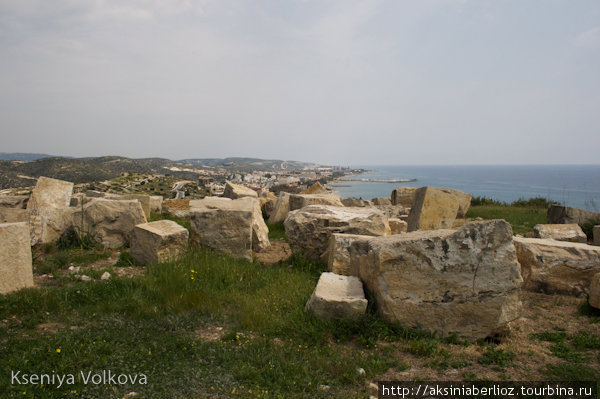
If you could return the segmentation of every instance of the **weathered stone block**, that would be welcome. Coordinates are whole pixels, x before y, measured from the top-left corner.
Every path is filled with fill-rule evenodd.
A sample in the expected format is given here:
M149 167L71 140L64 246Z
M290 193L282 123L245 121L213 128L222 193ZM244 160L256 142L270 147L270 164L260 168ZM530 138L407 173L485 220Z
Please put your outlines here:
M600 225L597 225L593 227L593 245L598 246L600 246Z
M73 189L73 183L45 177L40 177L37 182L35 187L32 191L27 207L31 229L31 245L47 243L54 241L59 238L62 233L72 226L71 221L72 209L69 208Z
M126 195L122 195L117 198L119 200L138 200L140 203L143 211L146 218L149 218L151 209L150 202L150 197L149 195L141 194L124 194Z
M25 222L29 223L29 214L26 209L12 208L6 208L0 207L0 223L8 223Z
M342 204L346 207L369 207L373 205L370 201L357 198L341 198L341 200Z
M303 208L310 205L327 205L343 207L344 206L338 196L331 194L291 194L289 200L289 210L291 211Z
M600 273L597 273L592 276L589 289L589 304L596 309L600 309Z
M414 201L415 195L417 188L413 187L398 187L392 191L391 196L391 204L395 206L401 206L405 208L411 208Z
M352 243L357 240L365 240L373 236L333 233L331 235L326 253L325 253L329 271L339 275L358 276L358 272L357 268L353 268L353 265L351 257L349 253L349 249Z
M44 177L43 176L38 178L36 185L32 191L30 199L27 204L27 209L31 210L39 208L49 207L60 208L69 207L74 185L73 183L55 179Z
M251 221L252 227L252 249L257 252L261 252L267 250L270 246L270 242L268 238L268 228L263 218L258 199L257 198L245 197L234 200L228 198L212 197L206 197L201 200L190 200L190 210L207 209L218 209L223 211L234 210L241 210L252 209Z
M524 282L523 289L551 294L558 294L578 296L582 296L588 293L591 277L600 271L600 248L580 243L575 243L545 239L515 237L514 242Z
M306 189L301 192L300 194L328 194L328 192L326 188L319 182L315 182L315 183Z
M536 238L551 239L560 241L577 242L583 243L587 242L587 237L579 225L575 224L539 224L534 226L534 233Z
M18 195L20 196L12 196L0 195L0 208L6 208L25 209L29 198L28 196Z
M427 187L418 188L415 193L415 198L408 219L408 231L423 230L433 230L443 228L451 228L456 218L464 217L470 205L471 195L457 190L442 188Z
M300 252L312 259L318 260L328 248L330 234L337 233L368 235L376 236L381 235L389 235L391 231L386 216L376 208L356 208L320 205L310 205L301 209L289 213L284 223L285 230L292 250Z
M97 241L101 243L108 248L118 248L130 241L134 227L147 221L140 202L137 200L115 200L99 198L93 198L83 206L83 218L82 215L82 209L74 208L72 222L78 232L85 233L89 233Z
M6 294L27 287L33 286L32 259L31 248L29 242L30 238L29 225L24 222L19 223L0 223L0 294Z
M386 197L383 197L379 198L372 198L371 203L372 201L373 205L382 205L391 206L392 204L390 198Z
M153 222L136 225L133 231L131 240L130 253L141 264L154 264L166 261L181 255L186 251L188 243L189 234L187 230L175 222L168 220L161 220Z
M289 200L290 198L290 194L286 192L280 192L280 193L274 208L269 217L269 223L276 223L283 222L287 216L290 210Z
M405 233L407 232L408 224L406 221L400 219L394 218L389 218L388 221L391 230L391 234L398 234Z
M600 224L600 213L556 204L550 204L547 213L547 224L570 224L574 223L583 226L587 224Z
M235 184L230 182L226 182L225 188L223 193L223 197L233 199L237 199L245 197L250 197L257 198L258 196L257 192L247 187Z
M314 291L306 305L306 309L311 312L317 317L321 319L336 319L341 318L352 319L356 319L365 313L368 303L365 297L361 281L357 277L351 276L343 276L325 272L321 274L320 278Z
M510 322L521 316L520 288L522 281L512 239L512 230L509 224L501 219L492 221L468 223L459 230L420 231L387 237L375 237L366 241L355 241L350 248L351 259L357 263L360 277L375 303L377 309L386 320L400 322L408 326L419 328L445 336L455 333L464 338L478 339L506 332Z
M150 196L150 211L155 213L160 214L162 213L162 209L163 197L159 195L160 196Z

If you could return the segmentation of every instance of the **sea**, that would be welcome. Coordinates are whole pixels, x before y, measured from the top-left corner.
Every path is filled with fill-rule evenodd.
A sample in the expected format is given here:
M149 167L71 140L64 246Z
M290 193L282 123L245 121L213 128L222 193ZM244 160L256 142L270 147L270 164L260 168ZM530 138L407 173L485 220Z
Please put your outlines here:
M342 197L350 197L368 199L379 197L389 197L393 189L400 186L418 187L431 186L457 189L471 194L509 203L519 199L542 197L554 202L573 207L600 212L600 165L499 165L439 166L382 166L364 165L354 167L368 172L344 178L348 179L377 179L381 180L402 179L417 179L413 182L401 183L346 181L335 181L328 185Z

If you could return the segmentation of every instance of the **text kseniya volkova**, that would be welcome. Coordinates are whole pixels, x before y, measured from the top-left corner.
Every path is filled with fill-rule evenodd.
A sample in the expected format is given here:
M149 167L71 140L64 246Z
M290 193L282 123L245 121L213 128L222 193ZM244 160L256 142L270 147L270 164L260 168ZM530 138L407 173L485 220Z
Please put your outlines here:
M87 371L82 370L74 374L40 373L24 373L20 371L11 370L11 385L37 385L54 386L58 389L64 385L73 385L81 382L86 385L90 384L97 385L117 385L134 384L147 385L147 376L142 373L137 374L115 373L111 370Z

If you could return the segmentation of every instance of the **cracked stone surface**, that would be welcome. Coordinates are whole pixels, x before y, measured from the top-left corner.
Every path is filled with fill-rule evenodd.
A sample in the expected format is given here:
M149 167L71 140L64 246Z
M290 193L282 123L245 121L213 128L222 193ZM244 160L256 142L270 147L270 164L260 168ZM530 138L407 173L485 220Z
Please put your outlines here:
M504 333L509 329L509 323L521 316L520 288L522 281L513 243L512 230L509 224L503 220L488 221L467 223L459 230L420 231L398 235L357 240L350 245L349 256L367 290L375 301L376 308L384 318L445 336L455 333L463 338L478 339Z

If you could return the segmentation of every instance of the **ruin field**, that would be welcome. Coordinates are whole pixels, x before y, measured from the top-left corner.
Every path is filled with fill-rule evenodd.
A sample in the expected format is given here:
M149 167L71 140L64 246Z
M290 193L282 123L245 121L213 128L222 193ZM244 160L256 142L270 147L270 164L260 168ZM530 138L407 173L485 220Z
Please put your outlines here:
M358 320L322 321L303 309L326 265L295 255L271 264L232 258L195 246L178 259L146 267L137 266L126 248L109 250L95 245L70 245L60 240L58 245L45 245L34 250L34 280L37 285L0 298L0 386L5 387L4 397L171 398L194 397L227 398L325 398L336 397L361 398L378 395L374 387L379 380L597 380L600 374L600 314L588 306L586 299L522 291L523 317L513 322L510 335L493 340L470 342L453 336L442 338L385 322L371 309ZM23 384L24 373L54 376L50 384ZM271 227L271 242L278 248L287 246L283 230ZM91 378L112 378L116 383L93 383ZM111 276L107 281L100 278L107 271ZM81 281L81 275L90 276L90 281Z

